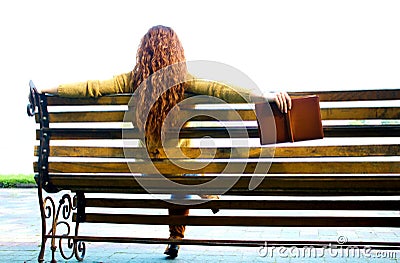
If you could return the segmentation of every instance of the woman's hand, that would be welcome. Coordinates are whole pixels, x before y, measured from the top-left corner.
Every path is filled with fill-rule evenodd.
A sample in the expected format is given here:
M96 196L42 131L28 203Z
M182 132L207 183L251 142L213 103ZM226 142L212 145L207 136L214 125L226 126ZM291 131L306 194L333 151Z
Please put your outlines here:
M281 111L282 112L286 113L291 109L292 105L291 99L287 92L276 92L275 95L274 101L275 101L278 107Z
M51 87L49 88L44 88L40 90L37 91L40 93L44 93L57 94L58 92L58 87Z
M268 93L264 94L264 98L271 102L275 102L280 110L281 112L286 113L291 109L292 105L291 99L287 92L274 92L272 93Z

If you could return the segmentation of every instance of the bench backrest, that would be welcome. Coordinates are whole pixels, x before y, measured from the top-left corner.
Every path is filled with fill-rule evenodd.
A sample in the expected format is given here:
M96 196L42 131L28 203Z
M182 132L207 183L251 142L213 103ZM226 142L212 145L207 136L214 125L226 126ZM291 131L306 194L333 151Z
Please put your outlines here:
M182 114L195 117L180 132L180 138L192 139L193 145L184 150L185 154L194 159L183 158L173 152L170 159L162 158L152 160L159 173L170 177L172 181L187 184L203 184L216 178L217 174L223 173L222 184L232 182L232 178L242 173L227 190L229 194L252 195L344 195L348 194L371 195L384 193L389 195L400 194L400 180L393 180L393 175L400 175L400 160L398 154L400 150L400 90L391 90L341 91L329 92L303 92L291 93L292 96L314 94L319 95L325 138L320 140L264 146L259 145L257 124L253 105L249 104L212 105L197 105L191 108L182 109ZM38 144L35 148L35 156L42 157L34 165L35 173L42 173L48 191L57 191L63 189L90 191L147 193L133 177L154 172L148 162L143 160L146 156L146 149L133 143L139 136L136 129L129 123L132 119L126 117L130 94L109 96L93 99L74 99L40 95L42 103L40 113L36 114L36 121L41 124L36 133ZM247 144L237 143L231 137L243 137L243 132L230 132L236 129L243 131L244 126L249 138ZM209 163L191 170L192 165L199 165L198 155L202 152ZM216 121L209 117L211 110L226 119ZM153 190L160 193L167 193L171 189L165 189L157 183ZM198 173L208 175L189 178L175 175ZM269 167L267 176L258 170L260 164ZM207 144L206 136L216 138L217 145ZM232 114L238 113L242 121L232 121ZM219 193L217 189L210 188L200 193ZM249 190L252 180L257 189ZM227 130L219 121L231 128ZM208 159L206 154L211 154L212 159ZM148 181L155 180L149 176Z

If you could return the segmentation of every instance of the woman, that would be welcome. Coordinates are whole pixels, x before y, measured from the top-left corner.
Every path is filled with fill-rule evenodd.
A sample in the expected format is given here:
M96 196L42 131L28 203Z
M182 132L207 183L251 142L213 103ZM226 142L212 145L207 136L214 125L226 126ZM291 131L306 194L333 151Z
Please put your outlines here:
M137 92L137 103L148 110L135 111L138 128L142 127L145 137L145 143L150 157L156 157L165 154L161 142L161 127L167 115L171 109L183 100L185 91L200 94L215 96L230 102L239 101L254 96L247 90L234 90L223 84L199 80L188 76L185 60L184 50L176 34L171 28L159 25L151 27L141 40L137 53L135 66L131 72L119 75L109 80L101 81L91 81L61 85L55 88L45 89L40 92L56 94L67 97L96 97L108 94ZM287 111L291 106L290 97L284 92L271 94L267 99L274 100L282 111ZM169 225L170 239L184 239L185 225ZM164 253L173 258L177 257L179 245L169 244ZM169 215L188 215L189 209L169 209ZM162 74L152 74L168 67Z

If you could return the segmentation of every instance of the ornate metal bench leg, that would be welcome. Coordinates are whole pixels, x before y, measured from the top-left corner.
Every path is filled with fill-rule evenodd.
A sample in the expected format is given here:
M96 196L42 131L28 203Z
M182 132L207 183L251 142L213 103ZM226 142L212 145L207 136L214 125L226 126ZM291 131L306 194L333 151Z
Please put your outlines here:
M83 192L77 192L74 198L74 204L75 208L77 211L77 215L75 227L75 237L77 237L79 232L79 223L85 221L85 211L86 203L85 196ZM74 244L74 249L75 257L78 261L82 261L85 255L86 247L85 242L81 241L75 241Z
M55 245L55 239L57 223L57 219L56 215L55 204L53 200L50 196L48 196L43 199L43 207L42 228L42 235L43 235L42 239L45 244L47 240L50 236L51 238L51 244L50 248L51 250L52 258L51 262L54 263L56 262L55 257L55 252L57 248ZM48 220L48 218L51 222L51 227L49 231L47 233L47 227L46 220ZM44 251L46 249L43 249L43 253Z
M74 256L80 261L82 261L85 254L85 243L81 241L78 242L71 237L71 229L69 224L66 220L71 219L72 215L72 211L76 210L77 206L73 205L72 200L69 194L65 194L61 199L56 218L57 218L57 225L64 225L67 229L66 233L62 235L59 239L59 244L60 252L63 258L68 260ZM63 249L63 243L64 237L67 241L67 247L71 250L70 255L66 255ZM74 233L77 237L79 226L79 220L75 224L75 231ZM63 208L62 221L58 221L58 217L61 207Z
M85 255L86 249L86 247L85 242L81 241L75 241L74 244L74 250L75 258L79 261L83 261ZM75 236L78 236L79 222L77 222L76 225L75 232Z
M75 236L72 236L71 226L72 212L77 209L73 204L70 194L64 194L60 200L57 209L52 197L48 196L39 202L43 204L41 205L42 221L42 247L38 259L39 262L43 262L45 249L45 243L49 237L51 240L51 249L52 257L51 262L53 263L57 262L55 258L55 253L58 247L62 257L67 260L71 259L74 255L77 260L82 261L85 254L85 243L81 241L77 241L73 238L78 236L79 222L76 222L74 232ZM46 233L46 220L50 221L51 225L51 229ZM60 235L56 232L60 230L60 226L64 233ZM64 251L64 246L66 246L68 251ZM58 238L58 246L55 244Z
M42 238L41 243L41 247L38 258L38 262L43 262L44 260L45 247L47 238L45 237L46 233L46 220L44 208L44 204L42 196L42 190L39 186L38 192L39 204L40 208L41 220Z

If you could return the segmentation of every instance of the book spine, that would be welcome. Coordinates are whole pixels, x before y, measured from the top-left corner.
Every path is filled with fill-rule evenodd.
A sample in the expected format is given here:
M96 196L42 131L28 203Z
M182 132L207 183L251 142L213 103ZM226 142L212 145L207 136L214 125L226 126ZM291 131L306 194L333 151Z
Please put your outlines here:
M292 119L291 116L291 112L289 109L288 113L285 114L286 125L288 130L287 130L289 137L290 142L294 142L294 138L293 127L291 119Z

